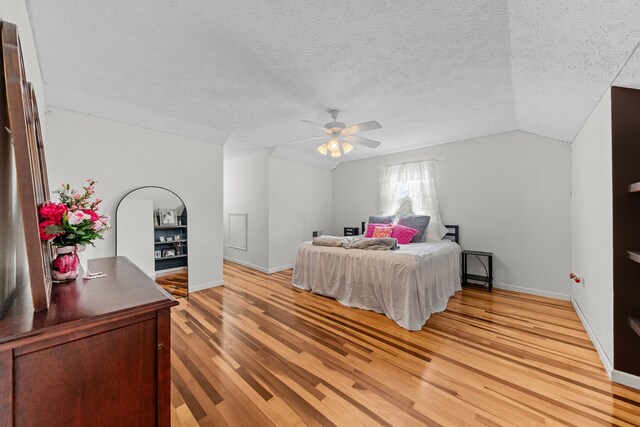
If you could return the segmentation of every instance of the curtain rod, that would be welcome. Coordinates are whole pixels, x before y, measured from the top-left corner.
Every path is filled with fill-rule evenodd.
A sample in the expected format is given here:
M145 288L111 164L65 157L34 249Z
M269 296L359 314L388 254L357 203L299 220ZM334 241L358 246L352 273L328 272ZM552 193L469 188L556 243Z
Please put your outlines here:
M441 156L443 157L427 159L412 161L390 164L381 166L379 167L397 166L401 165L418 163L425 162L429 162L431 161L436 162L446 160L446 156Z

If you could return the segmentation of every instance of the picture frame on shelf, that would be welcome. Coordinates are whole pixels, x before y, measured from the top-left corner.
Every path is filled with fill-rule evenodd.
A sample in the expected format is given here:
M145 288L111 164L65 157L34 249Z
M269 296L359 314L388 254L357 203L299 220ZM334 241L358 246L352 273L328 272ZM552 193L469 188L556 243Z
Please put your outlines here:
M157 250L154 253L155 260L156 259L162 258L162 252L161 250Z
M181 235L175 235L174 237L174 241L178 242L182 240Z
M173 242L173 236L167 236L166 239L167 242Z
M165 236L159 236L159 241L161 242L165 242L166 240L165 241Z
M158 209L158 213L160 222L160 226L166 226L177 225L177 217L175 209Z
M162 257L172 257L176 255L175 249L166 249L162 251Z

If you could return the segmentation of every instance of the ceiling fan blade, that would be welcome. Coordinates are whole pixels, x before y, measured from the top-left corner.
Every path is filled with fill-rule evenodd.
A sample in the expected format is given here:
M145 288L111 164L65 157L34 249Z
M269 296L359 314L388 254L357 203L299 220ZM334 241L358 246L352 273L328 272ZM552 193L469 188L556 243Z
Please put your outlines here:
M369 121L343 129L342 134L345 135L352 135L361 132L378 129L382 127L377 121Z
M285 144L300 143L305 142L318 141L323 140L327 140L328 137L325 135L323 136L314 137L298 140L290 141L283 143Z
M357 136L352 135L345 139L352 143L353 143L366 146L372 148L377 148L381 143L377 141Z

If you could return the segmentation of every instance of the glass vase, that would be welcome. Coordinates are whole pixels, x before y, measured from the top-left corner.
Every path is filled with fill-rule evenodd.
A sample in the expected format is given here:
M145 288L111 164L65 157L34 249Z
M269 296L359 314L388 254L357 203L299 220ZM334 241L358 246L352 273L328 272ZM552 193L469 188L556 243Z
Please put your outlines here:
M55 257L52 262L52 278L53 282L58 283L70 281L76 279L79 273L79 261L77 252L77 248L74 244L70 246L55 247Z

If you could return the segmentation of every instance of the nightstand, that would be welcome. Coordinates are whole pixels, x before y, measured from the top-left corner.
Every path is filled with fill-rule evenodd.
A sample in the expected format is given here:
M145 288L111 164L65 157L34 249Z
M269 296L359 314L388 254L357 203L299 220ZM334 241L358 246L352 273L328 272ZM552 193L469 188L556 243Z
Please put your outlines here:
M469 284L467 280L482 281L488 286L488 291L491 292L493 285L493 253L489 252L466 250L462 250L462 284ZM467 257L470 255L476 257L480 261L480 257L486 257L488 264L488 276L484 276L480 275L470 274L467 272L468 262Z
M360 229L357 227L344 227L344 236L356 236L360 234Z

